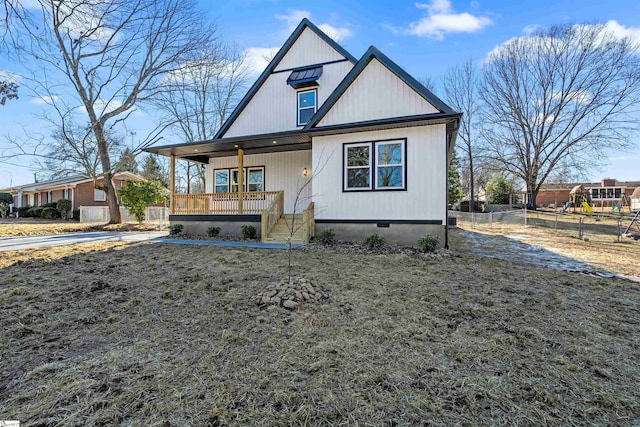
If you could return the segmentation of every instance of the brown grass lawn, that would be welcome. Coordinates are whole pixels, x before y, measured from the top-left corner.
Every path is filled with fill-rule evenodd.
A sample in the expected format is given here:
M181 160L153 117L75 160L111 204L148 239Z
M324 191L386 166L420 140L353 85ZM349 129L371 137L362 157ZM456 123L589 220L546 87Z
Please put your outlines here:
M601 235L595 236L591 234L587 240L578 240L576 230L555 230L533 226L499 224L492 227L473 225L467 222L461 222L459 225L461 229L489 235L517 236L517 239L529 244L541 246L551 251L598 267L614 273L640 277L640 240L636 241L630 238L623 237L619 243L613 235ZM464 245L460 244L459 248L463 251Z
M153 224L143 224L141 225L129 223L122 224L106 225L91 223L80 223L76 221L48 220L33 218L22 218L18 219L0 219L0 237L11 237L41 235L60 234L76 232L111 231L143 231L158 230L158 226Z
M476 257L461 250L435 257L412 257L405 255L351 255L319 251L293 252L294 271L331 295L328 301L305 305L292 313L280 307L260 308L251 297L286 274L286 253L282 251L159 244L108 243L0 254L0 413L3 419L20 419L23 426L81 426L126 425L142 426L419 425L639 425L640 421L640 315L640 285L626 280L596 278L527 265Z

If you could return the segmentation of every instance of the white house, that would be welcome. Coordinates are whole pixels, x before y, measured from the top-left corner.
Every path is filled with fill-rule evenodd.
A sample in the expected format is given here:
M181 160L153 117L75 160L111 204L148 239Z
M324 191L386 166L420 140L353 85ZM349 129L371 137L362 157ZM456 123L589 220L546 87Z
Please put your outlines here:
M183 195L172 192L170 221L182 223L188 233L202 232L211 225L220 226L223 233L236 233L242 224L254 224L265 241L284 237L283 215L296 214L301 228L296 238L303 241L324 228L334 228L337 239L360 240L375 232L390 241L414 244L425 233L440 235L446 241L447 206L447 166L454 144L460 116L386 56L373 46L358 60L305 18L297 27L212 140L193 143L151 147L147 151L171 157L173 165L178 158L207 164L206 194Z

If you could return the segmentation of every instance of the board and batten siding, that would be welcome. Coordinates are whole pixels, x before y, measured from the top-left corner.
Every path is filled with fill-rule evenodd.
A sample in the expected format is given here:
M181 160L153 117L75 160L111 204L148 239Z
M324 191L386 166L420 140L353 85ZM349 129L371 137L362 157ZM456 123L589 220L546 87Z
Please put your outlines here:
M301 150L288 152L245 155L243 161L245 167L264 166L265 191L284 191L285 205L285 213L293 213L296 196L299 190L310 177L303 177L303 171L306 167L311 172L312 158L311 150ZM231 157L211 158L206 171L206 193L213 193L214 177L213 170L218 169L233 169L238 167L237 156ZM303 189L295 213L301 213L311 201L312 185L310 184Z
M307 27L301 34L275 69L274 71L278 71L310 65L346 59L346 58L327 43L312 30Z
M323 170L314 177L313 186L313 200L315 204L316 219L339 220L441 220L444 225L446 209L445 188L446 174L446 125L435 125L315 137L312 144L313 164L324 164ZM367 142L407 138L407 191L361 191L343 192L343 143Z
M297 91L286 83L291 72L272 73L225 134L224 137L232 137L277 132L299 129L303 126L297 126ZM318 109L352 68L352 64L346 61L337 63L324 65L322 76L318 79L317 95Z
M319 123L318 127L406 116L438 113L439 111L396 75L376 59L373 59L347 89Z

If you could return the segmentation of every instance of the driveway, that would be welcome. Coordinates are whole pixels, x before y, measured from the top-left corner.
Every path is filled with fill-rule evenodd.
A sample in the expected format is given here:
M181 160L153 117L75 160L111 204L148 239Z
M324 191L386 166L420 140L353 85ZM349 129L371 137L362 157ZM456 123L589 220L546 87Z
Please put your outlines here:
M0 238L0 252L8 251L43 248L58 246L63 246L86 243L113 242L111 241L165 243L172 244L246 247L274 249L287 249L286 245L274 243L223 241L195 240L166 238L168 232L164 231L154 231L152 232L97 232L71 233L52 235ZM293 245L294 248L302 245Z

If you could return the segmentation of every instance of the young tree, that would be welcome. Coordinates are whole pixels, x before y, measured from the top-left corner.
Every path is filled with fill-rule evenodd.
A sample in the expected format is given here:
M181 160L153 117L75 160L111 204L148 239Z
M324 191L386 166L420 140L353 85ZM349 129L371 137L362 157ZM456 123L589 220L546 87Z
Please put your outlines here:
M160 182L163 187L168 188L169 180L167 172L159 160L159 156L155 154L148 154L145 158L143 164L141 172L141 176L147 180L156 181Z
M638 125L637 117L632 116L640 98L640 58L638 54L638 45L628 38L619 38L603 25L564 25L542 30L529 36L513 39L497 49L490 57L485 66L480 91L486 110L483 127L483 138L489 155L497 160L506 171L523 180L527 190L528 201L534 206L540 187L560 163L570 161L575 167L592 169L603 161L608 150L628 148Z
M475 185L476 181L474 160L478 142L476 126L480 112L477 93L478 87L478 72L471 59L460 65L449 69L443 80L444 92L447 103L456 111L463 113L458 132L458 141L462 142L461 147L465 154L465 163L468 179L469 209L471 213L475 200Z
M464 195L464 192L461 187L460 176L460 163L457 156L454 151L454 154L449 165L448 176L448 199L449 203L457 203L461 200Z
M127 147L121 154L116 169L117 172L126 172L124 171L130 172L136 174L138 173L138 166L137 162L135 158L135 154Z
M71 109L59 108L64 114L80 107L86 115L92 135L96 142L104 183L112 223L120 223L120 214L115 190L112 179L116 165L109 151L108 130L121 128L136 108L153 101L165 90L166 77L194 58L203 45L216 36L215 26L206 23L194 0L76 0L72 2L53 0L37 0L42 7L43 17L42 38L33 38L29 46L29 55L43 67L29 82L36 93L46 93L48 104L70 104ZM162 123L140 142L140 149L157 141L159 134L168 124ZM54 79L60 75L66 83Z
M486 187L486 194L487 202L493 204L508 204L511 196L514 191L514 182L502 174L495 174L490 179Z
M145 218L145 211L148 206L165 201L167 197L167 190L157 181L137 181L129 180L124 184L120 190L120 194L122 199L123 204L136 219L141 224Z

